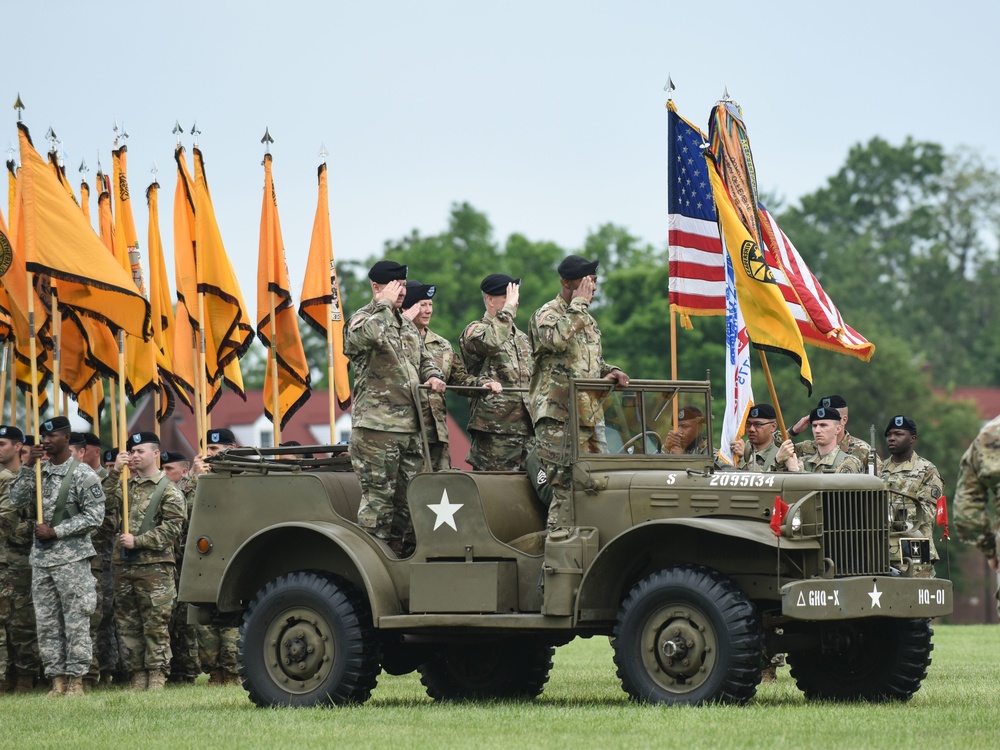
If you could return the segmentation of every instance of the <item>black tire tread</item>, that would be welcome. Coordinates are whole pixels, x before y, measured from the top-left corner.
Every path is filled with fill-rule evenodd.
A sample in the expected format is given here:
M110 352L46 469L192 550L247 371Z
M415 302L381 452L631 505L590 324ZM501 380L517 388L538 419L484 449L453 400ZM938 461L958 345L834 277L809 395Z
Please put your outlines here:
M518 700L533 700L540 695L549 679L554 649L550 642L530 637L517 637L489 644L464 645L440 651L418 667L421 681L430 697L436 701ZM456 660L473 660L482 659L484 652L492 648L490 656L497 658L497 668L487 681L470 684L452 669L449 662Z

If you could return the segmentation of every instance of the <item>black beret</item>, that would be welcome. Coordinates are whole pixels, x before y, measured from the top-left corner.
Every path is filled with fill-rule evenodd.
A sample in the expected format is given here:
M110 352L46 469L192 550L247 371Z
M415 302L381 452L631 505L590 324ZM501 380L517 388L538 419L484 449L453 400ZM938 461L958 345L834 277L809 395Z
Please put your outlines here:
M436 292L436 287L433 285L428 285L414 280L406 281L406 293L402 305L402 309L406 310L423 300L433 298Z
M278 447L299 447L303 444L296 440L285 441L280 443Z
M752 406L749 412L749 417L760 419L776 419L776 413L772 405L764 403Z
M892 429L901 429L909 431L915 436L917 433L917 427L915 421L912 419L903 415L897 415L890 419L886 427L885 432L886 436Z
M4 438L16 442L24 442L24 434L17 426L0 425L0 438Z
M70 423L68 418L64 416L56 416L42 423L40 427L40 434L43 436L50 433L65 430L70 430Z
M103 452L102 457L102 463L112 463L116 461L117 456L119 453L119 448L109 448Z
M810 412L809 418L811 423L822 420L841 421L841 415L837 408L820 406Z
M563 260L559 265L557 270L561 278L568 280L580 279L591 275L595 275L599 262L598 260L590 261L578 255L570 255Z
M687 406L680 409L678 413L678 422L695 420L699 420L703 418L701 410L693 406Z
M226 428L210 430L207 434L206 445L235 445L236 441L234 433L230 430Z
M848 408L848 404L842 396L838 395L832 395L821 398L817 406L820 407L832 407L836 409Z
M151 443L159 445L160 439L155 432L147 431L143 431L129 435L128 442L129 448L143 444Z
M172 463L189 461L189 459L182 453L174 451L162 451L160 455L160 462L162 466Z
M491 274L484 278L479 287L483 293L493 296L505 294L509 284L520 284L521 278L514 278L505 274Z
M83 435L85 444L89 446L101 447L101 443L100 439L97 435L92 432L86 432L81 434Z
M70 436L69 445L74 446L82 446L86 445L83 433L75 432L71 432Z
M34 435L24 435L23 445L28 447L35 445L35 439Z
M407 266L388 260L384 260L376 263L372 266L368 274L369 279L374 282L380 284L386 284L394 280L405 280L407 273Z

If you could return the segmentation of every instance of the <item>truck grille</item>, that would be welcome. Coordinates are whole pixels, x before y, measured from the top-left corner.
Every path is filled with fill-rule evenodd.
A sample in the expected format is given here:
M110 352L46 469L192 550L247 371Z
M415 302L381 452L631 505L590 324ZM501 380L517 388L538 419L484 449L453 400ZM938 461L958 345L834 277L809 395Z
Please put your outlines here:
M837 576L880 575L889 573L889 520L888 493L883 490L871 491L832 491L822 493L824 528L823 536L825 555L835 563Z

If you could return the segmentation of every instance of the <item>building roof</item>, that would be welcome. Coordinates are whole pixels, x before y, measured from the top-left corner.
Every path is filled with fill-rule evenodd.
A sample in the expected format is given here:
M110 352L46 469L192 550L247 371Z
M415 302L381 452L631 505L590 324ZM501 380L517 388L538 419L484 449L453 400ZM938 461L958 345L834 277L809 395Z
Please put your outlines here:
M991 420L1000 414L1000 388L981 387L964 387L962 388L955 388L947 394L951 399L961 401L971 401L975 403L980 417L983 421Z

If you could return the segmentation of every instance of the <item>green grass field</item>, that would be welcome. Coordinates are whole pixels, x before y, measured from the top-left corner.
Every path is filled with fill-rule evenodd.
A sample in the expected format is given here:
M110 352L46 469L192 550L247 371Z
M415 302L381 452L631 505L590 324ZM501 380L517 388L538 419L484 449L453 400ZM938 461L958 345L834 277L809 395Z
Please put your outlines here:
M528 703L435 704L427 698L416 674L398 677L383 674L371 700L363 706L337 709L258 709L251 704L241 687L209 688L202 681L193 686L171 687L161 694L133 693L118 689L99 691L80 699L47 699L43 691L29 696L0 696L0 748L236 748L259 747L290 748L531 748L863 748L996 748L1000 743L1000 628L989 626L937 626L932 666L922 688L909 703L886 705L807 703L784 667L775 683L760 686L757 697L746 707L666 707L635 704L624 695L615 677L610 646L605 638L578 640L557 650L550 682L539 700Z

